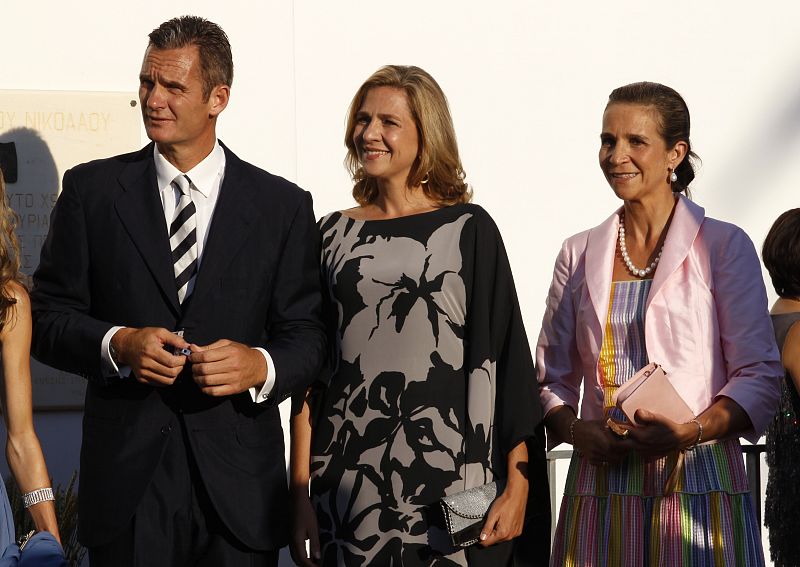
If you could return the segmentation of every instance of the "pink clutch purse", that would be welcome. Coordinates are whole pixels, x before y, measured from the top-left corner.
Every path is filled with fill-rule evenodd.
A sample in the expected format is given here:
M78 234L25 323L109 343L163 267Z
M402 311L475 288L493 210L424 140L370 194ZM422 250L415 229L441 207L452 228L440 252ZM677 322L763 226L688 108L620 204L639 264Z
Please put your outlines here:
M677 423L685 423L695 418L694 414L669 381L663 368L655 363L650 363L639 371L621 386L617 390L612 399L615 404L625 415L631 423L636 424L634 417L636 410L641 408L651 412L660 414Z

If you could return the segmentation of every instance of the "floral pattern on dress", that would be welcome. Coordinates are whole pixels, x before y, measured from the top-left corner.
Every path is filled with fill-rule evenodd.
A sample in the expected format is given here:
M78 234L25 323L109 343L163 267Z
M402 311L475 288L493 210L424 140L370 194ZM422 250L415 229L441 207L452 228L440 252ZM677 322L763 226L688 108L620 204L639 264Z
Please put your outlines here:
M468 552L452 546L443 526L432 519L441 497L492 480L496 468L495 437L496 361L485 340L471 340L468 311L475 289L475 244L474 205L461 205L411 217L381 221L356 221L336 212L322 219L322 272L329 293L328 302L335 321L337 363L329 384L315 396L310 490L318 519L324 565L350 566L387 565L472 565ZM505 299L516 302L514 293Z

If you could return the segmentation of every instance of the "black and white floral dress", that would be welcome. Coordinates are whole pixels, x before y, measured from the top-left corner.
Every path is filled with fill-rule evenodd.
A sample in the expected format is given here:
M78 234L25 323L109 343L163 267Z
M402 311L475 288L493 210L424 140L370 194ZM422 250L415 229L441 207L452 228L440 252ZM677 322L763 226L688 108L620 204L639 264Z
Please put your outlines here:
M544 464L538 428L541 417L535 374L507 258L498 230L489 215L477 205L462 204L397 219L358 221L335 211L320 220L323 276L326 280L332 326L335 330L336 363L328 384L311 398L314 413L311 464L311 498L317 512L324 565L360 566L377 565L507 565L512 552L510 544L464 550L454 548L432 514L439 498L505 476L506 453L522 440L528 441L532 465ZM535 524L547 537L527 536L535 554L547 557L539 542L549 539L546 478L536 474L530 491L537 499L528 516L539 514Z

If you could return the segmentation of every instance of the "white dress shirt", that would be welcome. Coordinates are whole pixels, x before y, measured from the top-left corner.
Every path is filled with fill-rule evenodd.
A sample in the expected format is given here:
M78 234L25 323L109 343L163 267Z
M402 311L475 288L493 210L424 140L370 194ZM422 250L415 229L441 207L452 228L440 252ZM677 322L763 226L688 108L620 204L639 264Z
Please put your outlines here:
M225 170L225 153L217 140L211 153L193 168L185 173L191 181L191 197L196 209L195 215L196 223L198 270L202 267L203 250L208 236L208 231L224 176ZM180 197L172 182L182 172L166 160L154 145L154 160L157 178L157 182L164 213L167 232L173 219L176 206ZM109 374L118 374L122 377L130 376L130 367L126 366L119 368L113 360L110 353L110 343L112 336L123 326L114 326L106 334L101 343L101 358ZM276 374L272 358L264 348L256 348L264 355L267 366L267 374L265 384L259 389L251 387L249 391L254 402L259 403L267 399L274 386ZM192 280L187 296L192 292L194 283Z

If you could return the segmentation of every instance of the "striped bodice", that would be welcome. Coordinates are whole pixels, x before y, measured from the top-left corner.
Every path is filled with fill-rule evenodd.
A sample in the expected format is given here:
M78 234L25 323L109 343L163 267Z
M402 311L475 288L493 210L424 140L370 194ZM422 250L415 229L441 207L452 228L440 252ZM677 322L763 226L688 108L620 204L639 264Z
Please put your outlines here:
M604 406L606 415L621 421L625 419L622 413L613 408L612 398L618 387L634 375L636 371L648 363L644 331L646 301L652 284L652 279L612 282L610 302L606 323L603 342L598 363L600 376L604 387Z

